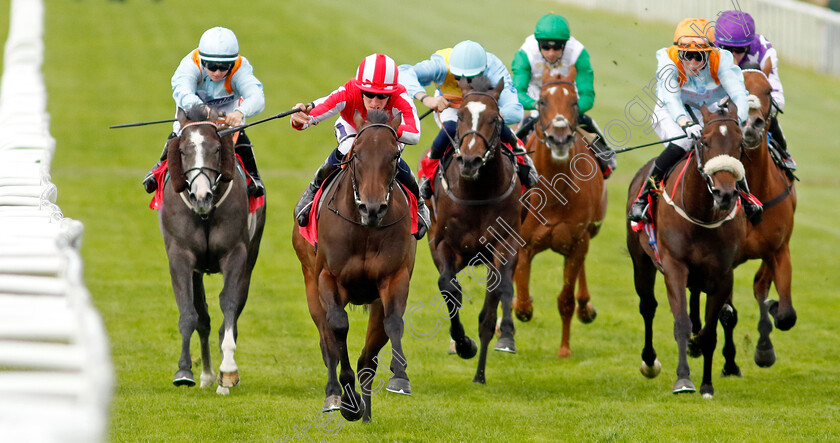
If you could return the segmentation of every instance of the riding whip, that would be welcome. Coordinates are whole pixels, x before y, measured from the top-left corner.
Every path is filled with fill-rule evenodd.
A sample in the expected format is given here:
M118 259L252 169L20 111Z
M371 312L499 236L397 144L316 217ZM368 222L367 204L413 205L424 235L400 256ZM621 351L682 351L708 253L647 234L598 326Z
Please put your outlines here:
M667 139L655 142L645 144L637 146L614 150L615 153L620 153L629 151L644 147L650 146L663 143L666 143L688 137L687 135L679 135L681 136L674 137Z
M221 137L234 133L251 126L275 119L287 116L297 112L303 112L303 110L299 108L295 108L276 115L251 123L234 127L228 128L218 132L218 135Z
M161 123L174 122L177 120L173 118L172 119L158 120L154 121L140 122L124 124L113 125L109 127L110 129L119 128L142 126Z

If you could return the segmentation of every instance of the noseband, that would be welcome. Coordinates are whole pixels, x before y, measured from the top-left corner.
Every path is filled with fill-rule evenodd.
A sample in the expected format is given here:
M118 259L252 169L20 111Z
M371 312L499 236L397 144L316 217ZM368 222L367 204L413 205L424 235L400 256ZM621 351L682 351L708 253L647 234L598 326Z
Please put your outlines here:
M567 126L574 132L576 122L570 121L562 114L558 114L545 125L543 125L541 118L538 118L537 123L537 137L540 142L550 147L555 143L550 140L546 130L553 126L560 127ZM557 80L545 84L542 86L540 95L542 95L542 91L547 87L555 85L570 85L575 88L575 83L573 82L562 80ZM542 115L542 108L538 101L536 107L541 117ZM576 102L575 106L578 106Z
M202 165L188 169L183 172L185 176L190 172L197 171L196 175L187 181L187 190L191 190L193 184L196 179L202 176L206 177L211 184L211 192L215 195L217 189L221 181L221 170ZM198 121L189 123L181 127L181 134L187 127L202 125L210 125L214 127L218 134L218 125L209 121ZM233 186L228 186L223 195L213 205L213 209L221 205L229 194ZM196 209L187 199L184 192L179 193L183 202L192 210L197 213ZM215 180L210 178L209 172L216 174ZM201 215L203 219L207 219L210 213ZM221 164L221 150L219 156L219 164Z
M504 123L500 114L493 122L493 132L489 138L481 132L477 130L470 130L458 136L454 139L450 139L456 157L461 154L460 147L463 140L470 135L478 136L485 144L486 148L484 155L482 157L482 162L481 166L485 165L495 157L495 152L500 140L501 127ZM491 94L484 92L469 92L463 96L461 106L463 107L466 100L470 95L477 95L486 96L491 99L498 110L498 102Z

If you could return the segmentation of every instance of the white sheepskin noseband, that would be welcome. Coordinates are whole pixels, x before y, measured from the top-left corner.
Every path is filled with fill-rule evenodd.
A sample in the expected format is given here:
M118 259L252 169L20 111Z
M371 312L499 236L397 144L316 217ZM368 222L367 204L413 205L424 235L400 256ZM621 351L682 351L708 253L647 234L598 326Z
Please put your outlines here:
M704 171L707 175L711 176L716 173L722 171L727 171L733 174L738 182L745 177L745 169L742 163L737 159L728 155L718 155L707 161L704 167Z

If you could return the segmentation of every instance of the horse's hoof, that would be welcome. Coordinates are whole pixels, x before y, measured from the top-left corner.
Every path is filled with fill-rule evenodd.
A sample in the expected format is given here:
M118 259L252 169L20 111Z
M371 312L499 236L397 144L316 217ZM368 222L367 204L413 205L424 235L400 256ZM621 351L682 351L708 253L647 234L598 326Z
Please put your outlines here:
M365 411L365 403L362 398L362 396L354 391L344 394L341 398L341 402L340 411L342 416L348 421L356 421L362 418Z
M514 338L503 337L498 339L496 346L494 347L494 351L507 352L515 354L517 351Z
M411 388L410 383L408 379L397 378L393 377L389 381L386 387L387 391L394 393L406 395L411 395Z
M473 383L479 384L486 385L486 379L484 375L482 373L481 375L477 374L476 375L473 380Z
M695 358L702 356L702 350L699 335L693 334L690 338L688 342L687 352L690 357Z
M593 322L597 316L597 311L595 307L591 303L587 303L583 310L579 304L576 309L577 316L582 323L587 324Z
M655 378L660 374L661 370L661 364L659 360L655 358L653 365L649 366L643 361L640 366L640 372L647 378Z
M770 367L774 364L776 360L776 356L774 348L772 346L768 349L764 349L756 348L754 356L754 360L757 366L764 368Z
M530 307L526 309L519 309L515 308L515 314L517 319L523 322L527 322L531 320L533 316L533 308Z
M796 312L791 305L790 312L788 312L784 315L779 315L778 310L779 302L775 300L767 299L765 303L771 316L773 317L775 327L780 330L785 331L790 330L795 325L797 318Z
M229 395L230 391L230 390L228 387L218 386L216 392L217 394L222 395Z
M463 341L459 343L456 342L456 349L457 355L463 359L471 359L476 355L477 351L477 346L475 341L465 336Z
M222 372L220 371L218 375L218 384L222 387L228 388L236 386L240 381L238 371L234 372Z
M742 377L741 371L738 365L734 363L730 364L732 365L725 364L721 372L721 376L725 377L732 376L738 377Z
M341 396L337 395L331 395L326 398L324 405L321 411L325 413L337 410L339 410L341 405Z
M216 379L216 378L215 374L211 371L212 372L206 373L202 372L202 373L200 377L200 387L203 388L208 387L212 385Z
M454 355L457 354L456 345L456 343L454 339L451 339L450 341L450 345L448 350L448 354L450 355Z
M191 370L179 370L176 374L172 383L176 386L182 386L193 387L196 383L194 379L193 374Z
M697 391L691 380L687 378L684 379L679 379L675 384L672 390L673 394L688 393L693 393Z
M710 384L702 384L701 387L700 392L702 396L702 398L707 399L712 399L714 394L714 389L712 385Z
M565 359L571 357L571 352L569 348L567 347L562 347L558 350L557 357L561 359Z

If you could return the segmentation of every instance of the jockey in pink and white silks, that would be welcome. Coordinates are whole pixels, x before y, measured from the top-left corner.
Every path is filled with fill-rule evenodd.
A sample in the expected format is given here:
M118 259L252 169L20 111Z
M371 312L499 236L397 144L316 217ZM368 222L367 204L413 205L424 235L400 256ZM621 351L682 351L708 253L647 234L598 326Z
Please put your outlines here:
M182 109L191 116L207 116L210 110L225 114L225 124L232 126L244 125L245 118L255 116L264 110L265 100L262 83L254 76L252 64L243 56L239 55L239 47L237 38L231 30L221 27L214 27L204 32L200 39L198 48L184 56L175 71L171 79L174 100L178 109ZM264 194L264 187L260 179L250 140L242 129L235 137L235 148L252 180L249 184L248 190L250 195L258 197ZM157 189L158 184L151 173L160 165L160 161L149 173L144 180L144 188L150 193ZM170 139L180 133L180 123L175 119ZM166 146L160 160L166 158Z
M485 76L495 86L502 80L504 84L498 103L501 115L504 121L499 139L510 146L515 152L524 154L524 149L520 146L515 135L508 126L522 121L523 109L517 98L510 74L502 61L495 55L486 51L479 43L469 40L465 40L450 48L438 50L427 59L413 65L409 64L399 65L400 81L405 87L409 95L428 107L437 111L436 121L441 129L432 144L428 157L434 160L441 159L457 133L458 106L462 97L462 93L458 82L462 76L469 80L480 75ZM519 163L517 169L521 184L530 187L537 183L538 176L531 159L526 155L520 156L525 163ZM432 191L428 177L423 176L420 183L421 196L431 199ZM433 84L437 87L433 96L429 96L423 87Z
M727 50L732 53L736 64L743 69L751 68L761 70L769 65L770 69L767 76L772 89L771 95L772 105L778 112L782 112L785 105L784 91L778 72L778 59L776 50L764 36L756 34L754 21L750 14L737 10L731 10L721 13L716 23L715 30L715 43L719 48ZM787 144L775 111L770 114L770 125L769 132L772 139L776 143L770 146L778 149L780 156L785 167L793 172L798 166L787 149Z
M335 124L335 134L339 144L316 172L313 180L304 191L295 207L294 213L299 225L306 226L309 221L309 216L315 195L320 187L333 170L337 169L344 157L350 150L357 134L353 116L358 111L364 119L369 111L381 110L393 115L396 111L401 114L402 122L396 132L401 151L405 144L417 144L420 138L420 122L415 106L403 86L398 83L399 72L393 58L383 54L371 54L362 61L356 71L356 76L327 96L318 99L308 104L298 103L296 107L304 110L291 115L290 120L292 127L298 130L306 129L339 114ZM400 156L396 179L418 197L419 189L408 164ZM418 240L424 236L430 224L430 216L424 201L418 198L418 232L414 235Z
M692 147L695 141L701 139L703 123L701 114L692 110L704 105L713 110L728 98L737 106L739 125L744 126L749 114L748 95L741 70L734 63L731 53L714 47L714 36L710 25L705 19L687 18L679 23L674 34L673 45L657 51L657 102L652 119L653 129L662 141L683 135L688 137L670 142L655 161L649 177L628 214L628 219L635 222L650 221L647 209L650 191L664 178L664 174L676 164ZM747 217L756 224L760 221L762 207L741 196ZM739 189L749 194L746 178L738 182Z

